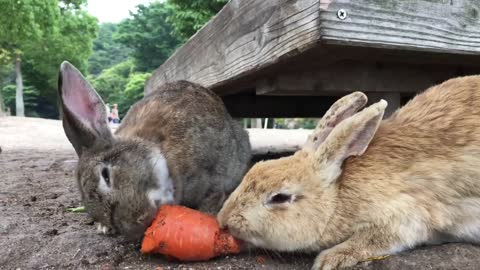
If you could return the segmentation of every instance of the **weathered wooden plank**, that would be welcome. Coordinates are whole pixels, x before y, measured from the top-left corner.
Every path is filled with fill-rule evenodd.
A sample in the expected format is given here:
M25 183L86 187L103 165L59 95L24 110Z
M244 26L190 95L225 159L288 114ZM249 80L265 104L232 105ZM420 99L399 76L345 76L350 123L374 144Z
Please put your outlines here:
M211 87L215 85L253 72L261 68L277 62L286 56L290 57L313 46L320 39L319 21L319 0L311 0L292 1L287 0L231 0L222 11L161 66L147 83L145 89L147 93L162 83L175 80L186 79Z
M389 48L397 50L422 50L432 52L440 52L466 54L480 54L480 1L475 0L347 0L320 0L322 8L320 14L322 43L335 44L347 44L351 46L359 46L385 48ZM338 15L339 10L346 12L346 18L340 19Z
M414 93L422 91L431 86L451 78L466 74L475 74L479 69L465 69L460 73L456 65L417 65L405 63L386 63L345 60L327 66L305 71L279 73L272 78L260 80L257 84L256 95L274 95L281 96L292 95L296 96L303 95L313 96L320 95L330 95L333 93L340 95L355 91L376 92Z

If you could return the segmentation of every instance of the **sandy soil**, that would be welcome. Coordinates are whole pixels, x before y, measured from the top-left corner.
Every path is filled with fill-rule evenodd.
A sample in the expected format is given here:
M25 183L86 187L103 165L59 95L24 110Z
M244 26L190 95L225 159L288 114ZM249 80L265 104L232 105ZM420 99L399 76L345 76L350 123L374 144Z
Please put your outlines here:
M81 202L75 184L73 172L74 168L75 153L65 137L59 121L10 117L0 119L0 146L2 150L0 157L0 269L158 269L209 269L309 269L313 256L294 254L277 254L254 251L236 256L231 256L201 263L184 264L176 262L168 262L160 256L142 256L139 251L139 243L128 243L119 237L109 237L97 234L92 222L85 213L69 213L66 208L80 206ZM407 252L379 261L358 265L356 269L477 269L480 264L480 247L464 244L451 244L433 247L420 248L412 252Z

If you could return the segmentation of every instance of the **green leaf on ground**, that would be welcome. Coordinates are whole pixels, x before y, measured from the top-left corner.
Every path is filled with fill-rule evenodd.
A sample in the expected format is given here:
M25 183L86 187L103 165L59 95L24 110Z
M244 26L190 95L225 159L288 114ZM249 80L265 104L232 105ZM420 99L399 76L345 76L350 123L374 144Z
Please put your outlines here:
M67 211L76 213L79 212L86 212L85 207L83 206L79 206L81 207L67 208Z

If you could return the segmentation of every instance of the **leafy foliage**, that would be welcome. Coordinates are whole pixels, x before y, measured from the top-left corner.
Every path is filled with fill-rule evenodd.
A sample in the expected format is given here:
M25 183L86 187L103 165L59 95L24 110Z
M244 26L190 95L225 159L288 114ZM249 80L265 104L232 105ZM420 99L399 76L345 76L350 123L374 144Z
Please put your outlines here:
M212 17L221 10L221 9L229 0L212 0L208 1L202 0L168 0L172 10L171 14L168 18L168 22L172 23L176 35L185 40L189 38L194 34Z
M36 111L38 105L39 91L33 87L29 85L24 87L24 102L25 104L26 116L38 117L38 113ZM14 114L16 109L15 105L16 85L12 84L7 84L9 85L4 86L2 90L4 98L4 102L6 107L10 108L11 113Z
M21 116L24 116L23 85L21 67L22 57L29 57L28 55L31 51L29 48L31 44L35 44L42 40L43 37L50 34L55 31L55 26L58 22L59 12L58 4L57 0L25 0L21 1L11 0L0 0L0 34L0 47L4 50L8 51L12 58L16 63L16 73L17 79L16 96L19 97L16 101L16 113Z
M98 28L96 19L88 14L83 9L83 5L87 0L24 0L20 1L14 0L0 0L0 33L0 47L16 57L21 56L22 60L22 67L24 78L27 82L25 91L29 89L38 89L38 93L36 102L43 106L27 106L27 115L29 108L37 111L40 116L51 118L57 117L56 98L56 88L58 69L62 61L68 60L82 70L86 70L88 58L92 51L92 42L95 37ZM8 93L4 93L5 99Z
M11 80L12 72L12 64L11 57L8 51L4 50L0 48L0 115L4 110L5 112L5 104L3 95L2 90L6 82Z
M130 107L130 106L143 97L144 87L146 80L150 77L151 73L134 72L135 67L132 61L125 61L105 70L98 76L94 78L90 77L91 82L94 87L102 97L106 103L112 104L117 103L118 105L120 115L124 116Z
M56 95L58 69L62 61L68 60L85 74L106 101L112 104L118 103L120 114L124 115L131 105L142 97L145 81L151 76L151 72L165 61L181 43L192 35L223 7L227 0L170 0L154 2L147 5L139 5L129 18L118 24L106 23L99 26L96 19L86 12L85 7L87 0L0 0L0 75L0 109L2 109L2 100L14 112L15 95L14 86L15 80L13 63L17 57L21 57L24 82L24 91L26 114L30 116L57 118L58 114Z
M0 68L4 69L5 67L6 69L6 65L10 64L12 61L12 56L11 52L5 49L0 47Z
M128 83L128 79L133 70L134 66L133 61L126 61L104 70L101 74L96 77L88 77L94 87L106 102L110 102L110 100L118 98L116 95L124 90L127 83Z
M0 28L2 35L0 35L0 43L4 49L10 50L12 52L16 49L22 49L24 44L28 42L37 41L43 34L53 32L59 16L58 1L56 0L24 0L20 1L14 0L0 0Z
M88 72L93 75L98 75L105 69L124 61L128 59L129 54L132 53L130 49L121 43L113 39L114 35L116 35L118 29L117 24L109 23L104 23L100 25L98 37L94 40L93 45L93 55L89 58L88 63Z
M60 18L57 31L45 36L43 40L34 44L28 44L37 48L29 48L31 52L27 61L29 66L25 73L28 77L35 77L29 81L39 89L43 89L42 94L49 96L55 100L58 69L62 61L67 60L81 70L86 72L87 64L87 60L92 51L92 42L97 33L97 20L82 10L64 10Z
M133 104L144 96L144 86L146 81L150 78L151 74L149 73L134 73L130 75L130 76L121 97L118 98L118 102L119 111L120 115L125 115Z
M136 101L144 97L144 90L145 82L150 78L151 74L149 73L133 73L130 77L128 82L125 88L124 94L126 100L134 100Z
M173 28L167 21L168 16L172 16L171 11L166 4L159 2L154 2L149 5L138 5L135 13L131 13L132 18L125 20L119 24L118 33L115 39L132 49L132 54L137 70L144 72L150 71L161 65L171 54L180 43L179 39L171 35Z

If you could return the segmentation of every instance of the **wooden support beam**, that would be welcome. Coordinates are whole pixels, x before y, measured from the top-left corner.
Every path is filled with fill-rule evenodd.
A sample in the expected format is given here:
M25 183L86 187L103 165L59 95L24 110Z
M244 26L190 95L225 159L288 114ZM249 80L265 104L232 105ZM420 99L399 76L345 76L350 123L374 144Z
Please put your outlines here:
M274 80L270 79L261 79L263 80L259 80L256 85L256 94L259 95L267 95L271 93L275 92L279 90Z
M257 96L253 94L242 94L226 96L222 97L227 109L233 117L254 118L264 118L268 117L272 118L293 117L322 117L323 115L337 99L339 97L315 96L317 97L299 96Z
M256 95L272 95L279 96L296 95L294 96L306 95L310 96L317 95L343 95L354 91L375 92L384 93L388 92L393 93L407 93L411 95L423 91L429 87L454 77L466 74L474 74L480 71L480 69L463 70L459 72L458 66L452 65L418 65L403 63L395 63L363 62L350 60L346 60L331 64L327 67L322 67L307 71L294 73L290 72L277 74L273 79L263 80L261 84L257 84Z

